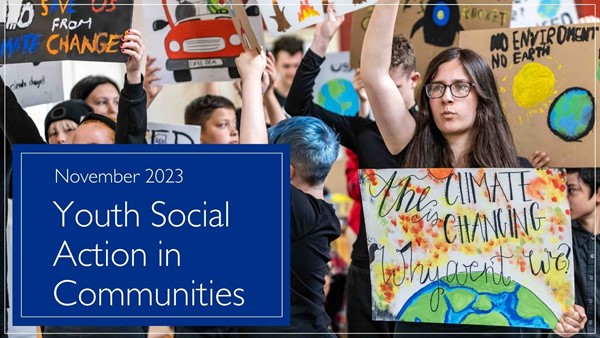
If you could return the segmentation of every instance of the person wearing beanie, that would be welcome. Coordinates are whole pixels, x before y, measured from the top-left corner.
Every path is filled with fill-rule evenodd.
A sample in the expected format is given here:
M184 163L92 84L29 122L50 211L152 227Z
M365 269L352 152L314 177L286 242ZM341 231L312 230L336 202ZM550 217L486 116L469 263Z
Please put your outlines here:
M87 76L75 84L70 93L70 99L76 99L83 100L92 107L95 113L108 116L114 120L117 119L118 108L120 95L120 91L116 82L109 78L104 76Z
M84 100L67 100L55 105L46 116L44 123L45 139L50 144L69 144L73 143L73 137L78 126L85 116L94 111Z

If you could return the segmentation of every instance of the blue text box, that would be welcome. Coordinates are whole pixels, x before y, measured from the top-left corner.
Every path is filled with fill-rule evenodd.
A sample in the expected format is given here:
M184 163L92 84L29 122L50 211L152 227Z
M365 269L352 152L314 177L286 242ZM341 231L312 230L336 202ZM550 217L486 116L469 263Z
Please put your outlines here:
M14 324L22 325L289 325L289 146L271 145L249 146L87 146L14 145Z

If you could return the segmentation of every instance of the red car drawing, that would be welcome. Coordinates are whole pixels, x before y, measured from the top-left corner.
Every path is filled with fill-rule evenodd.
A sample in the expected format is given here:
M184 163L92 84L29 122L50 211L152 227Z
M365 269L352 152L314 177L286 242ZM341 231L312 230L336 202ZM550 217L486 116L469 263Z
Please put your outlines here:
M243 46L240 38L236 31L232 20L225 10L221 13L211 14L203 7L207 4L192 4L186 1L182 1L177 5L174 18L171 14L166 0L162 0L162 5L166 15L167 21L157 20L153 22L153 30L157 31L169 26L170 30L167 34L164 42L167 55L166 69L172 71L176 82L184 82L191 81L191 69L212 68L227 68L230 78L240 78L235 63L235 58L243 52ZM249 16L259 16L258 6L254 5L245 8Z

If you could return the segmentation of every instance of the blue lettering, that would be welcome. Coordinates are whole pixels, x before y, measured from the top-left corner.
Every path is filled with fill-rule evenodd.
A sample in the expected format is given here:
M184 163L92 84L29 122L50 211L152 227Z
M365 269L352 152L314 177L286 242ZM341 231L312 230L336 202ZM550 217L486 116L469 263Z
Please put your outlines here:
M2 41L0 51L0 57L2 57L6 54L7 59L20 54L22 55L35 53L38 49L40 45L42 34L27 33L21 36L10 37Z

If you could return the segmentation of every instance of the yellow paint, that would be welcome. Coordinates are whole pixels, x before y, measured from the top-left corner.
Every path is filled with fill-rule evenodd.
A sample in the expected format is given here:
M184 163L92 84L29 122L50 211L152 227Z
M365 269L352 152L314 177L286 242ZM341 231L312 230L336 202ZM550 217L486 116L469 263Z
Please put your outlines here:
M542 103L551 96L554 90L555 77L551 70L546 66L535 62L532 62L525 65L518 73L515 77L513 83L513 98L518 105L525 108L532 108Z
M518 121L521 126L522 123L522 117L520 116L518 116Z
M506 75L502 78L502 82L505 82L507 80L507 76Z
M443 20L444 18L444 12L441 10L440 9L437 13L437 17L439 20Z

